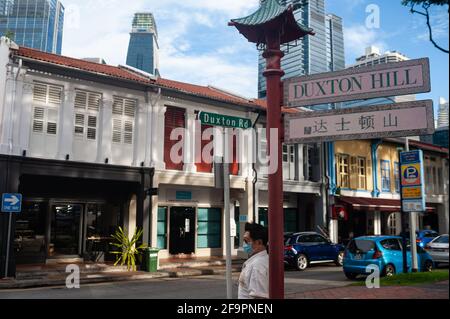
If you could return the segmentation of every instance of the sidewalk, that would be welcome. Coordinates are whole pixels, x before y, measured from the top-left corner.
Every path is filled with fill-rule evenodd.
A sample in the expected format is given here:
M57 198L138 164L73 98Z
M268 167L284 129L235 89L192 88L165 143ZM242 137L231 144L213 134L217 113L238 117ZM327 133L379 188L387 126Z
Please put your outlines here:
M311 292L290 294L285 297L288 299L449 299L449 281L438 282L440 283L412 286L388 286L377 289L370 289L360 286L350 286L341 288L325 289Z
M225 260L221 258L196 258L194 259L180 259L161 260L159 270L155 273L151 273L140 271L128 272L125 266L114 266L110 264L93 264L87 263L77 264L80 268L80 284L85 284L111 282L145 280L164 278L175 278L199 276L222 274L226 273ZM0 289L17 289L56 286L65 286L67 277L66 268L67 264L61 263L56 264L19 266L17 270L17 275L15 279L0 279ZM240 272L244 261L239 259L234 259L232 266L233 272Z

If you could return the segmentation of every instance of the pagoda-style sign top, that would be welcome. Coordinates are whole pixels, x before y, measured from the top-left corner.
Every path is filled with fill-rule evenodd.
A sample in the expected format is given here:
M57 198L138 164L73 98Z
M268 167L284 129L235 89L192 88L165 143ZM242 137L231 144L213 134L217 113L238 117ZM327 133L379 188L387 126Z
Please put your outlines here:
M293 5L283 6L279 4L278 0L263 0L258 10L249 16L237 19L232 19L229 23L230 26L235 26L243 36L247 38L249 42L260 44L266 44L266 33L276 30L280 30L280 44L282 44L294 41L307 35L307 34L314 35L313 29L307 27L302 25L297 22L293 13L294 9Z

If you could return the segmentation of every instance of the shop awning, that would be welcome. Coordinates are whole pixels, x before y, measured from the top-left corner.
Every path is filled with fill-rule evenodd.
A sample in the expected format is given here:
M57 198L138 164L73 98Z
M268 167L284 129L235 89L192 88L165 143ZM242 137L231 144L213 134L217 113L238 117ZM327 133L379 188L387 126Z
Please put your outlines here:
M367 211L367 210L371 211L394 212L399 212L401 209L401 201L392 199L372 198L350 197L339 197L338 200L343 203L351 206L353 210L361 211L362 210ZM435 207L427 206L427 212L431 212L435 211Z

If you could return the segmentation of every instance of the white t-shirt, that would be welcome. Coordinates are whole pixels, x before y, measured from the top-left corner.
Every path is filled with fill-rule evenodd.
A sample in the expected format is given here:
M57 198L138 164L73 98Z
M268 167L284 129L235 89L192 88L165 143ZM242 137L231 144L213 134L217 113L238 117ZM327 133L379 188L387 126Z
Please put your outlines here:
M239 280L238 299L251 299L262 298L269 299L269 257L266 250L265 250L254 255L243 264L242 272L241 272Z

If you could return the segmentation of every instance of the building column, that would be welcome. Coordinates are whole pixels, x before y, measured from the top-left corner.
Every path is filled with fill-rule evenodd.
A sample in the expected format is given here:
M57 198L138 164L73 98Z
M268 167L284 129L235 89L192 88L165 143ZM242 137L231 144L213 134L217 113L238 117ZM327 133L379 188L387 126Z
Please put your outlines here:
M195 163L195 139L196 133L197 127L196 129L197 124L195 111L192 109L188 109L186 112L186 120L184 142L184 151L183 153L184 171L192 173L195 173L197 170Z
M158 104L152 108L152 123L151 132L152 130L151 139L152 143L151 156L151 163L150 167L152 167L160 171L165 169L164 155L164 151L165 145L164 146L165 132L165 116L167 108L159 104Z
M31 127L32 118L33 88L32 84L24 84L22 92L22 102L21 100L22 108L21 122L20 124L18 141L21 149L20 154L24 150L28 150L30 146L29 143Z
M134 125L134 132L133 151L133 155L132 166L141 166L141 162L143 161L145 154L145 146L146 148L145 141L146 123L147 107L148 107L146 103L141 103L141 101L138 101L135 114Z
M296 168L297 166L297 179L299 182L303 182L305 181L304 174L304 161L308 159L304 159L303 154L304 156L304 147L306 147L302 144L298 144L300 145L296 145L297 159L298 157Z
M112 128L112 107L113 103L112 96L106 96L103 100L100 106L99 119L99 128L97 152L97 163L104 163L108 157L110 163L111 161Z
M12 143L12 129L14 120L13 117L13 100L14 88L17 83L14 79L14 73L11 67L5 68L1 71L3 72L6 71L6 81L3 101L0 101L0 103L3 103L3 109L1 121L0 144L0 152L3 154L12 154L12 148L10 147Z
M374 214L374 235L381 235L382 233L382 229L381 212L379 211L375 211Z
M329 231L329 235L330 239L334 244L338 244L339 239L338 238L338 220L334 219L330 219L329 224L329 228L328 226Z
M124 229L128 234L128 238L131 239L136 229L137 225L137 204L138 200L137 195L133 194L129 202L129 208L125 214L124 219Z
M20 142L20 138L21 130L25 129L29 136L30 130L30 126L24 128L22 124L24 117L25 109L26 105L31 107L31 100L29 105L25 103L26 96L24 95L26 90L24 86L28 87L31 85L23 84L24 78L24 74L20 74L18 79L16 89L13 105L12 142L12 154L20 156L22 152L22 148ZM27 93L32 93L32 90L28 90Z
M59 109L59 125L58 132L57 153L56 158L60 160L65 160L67 155L72 158L73 150L74 122L74 116L75 108L74 104L75 92L73 86L69 84L64 87L63 101Z

